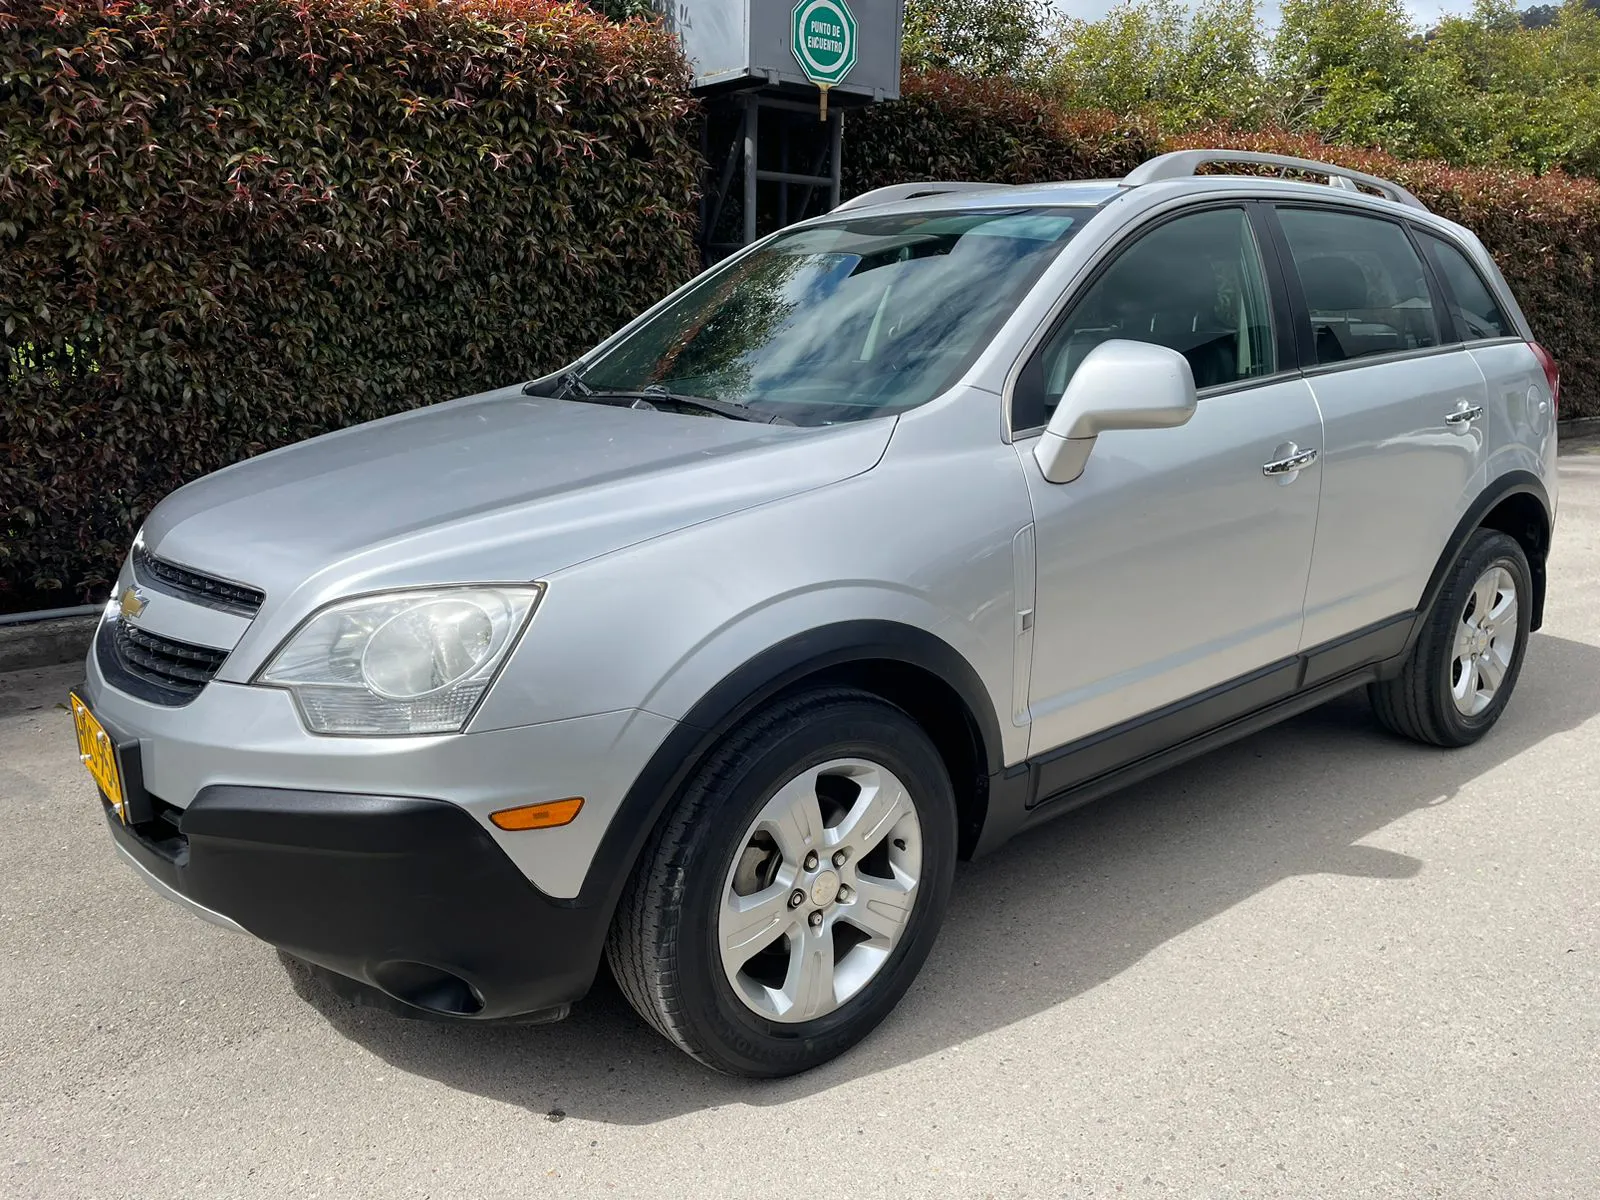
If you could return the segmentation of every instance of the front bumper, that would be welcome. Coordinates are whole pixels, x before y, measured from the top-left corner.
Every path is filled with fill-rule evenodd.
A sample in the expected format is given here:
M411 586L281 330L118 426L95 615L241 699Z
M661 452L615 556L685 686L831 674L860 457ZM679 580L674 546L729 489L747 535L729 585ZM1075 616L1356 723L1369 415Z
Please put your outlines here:
M588 990L598 965L608 922L605 908L557 903L534 888L476 820L460 807L440 800L211 785L183 811L158 803L148 820L126 827L107 809L108 822L118 848L159 891L208 919L245 930L297 957L373 988L403 1006L441 1016L482 1019L512 1017L555 1019Z
M448 1017L553 1019L587 991L599 964L610 913L635 840L619 814L675 723L639 709L459 734L377 738L317 736L306 731L287 692L214 679L184 704L158 704L118 687L92 648L79 694L113 740L129 798L129 826L107 809L116 846L153 888L206 920L255 935L355 988L365 1000ZM585 798L577 819L559 828L507 832L489 818L501 809L575 796Z
M590 867L626 796L675 724L644 710L626 710L530 725L457 734L404 737L329 737L306 732L286 691L213 680L187 705L163 707L113 687L91 650L82 697L97 716L138 748L131 754L147 791L161 802L183 810L208 789L221 785L354 795L425 796L449 802L468 813L529 881L548 896L568 901L595 889ZM579 816L567 826L535 831L505 831L493 826L489 815L502 809L576 796L586 799Z

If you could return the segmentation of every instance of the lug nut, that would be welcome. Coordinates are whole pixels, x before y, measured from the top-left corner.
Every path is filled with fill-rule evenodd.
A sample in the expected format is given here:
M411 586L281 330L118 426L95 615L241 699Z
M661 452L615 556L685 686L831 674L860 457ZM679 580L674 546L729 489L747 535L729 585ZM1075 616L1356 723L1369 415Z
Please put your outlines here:
M840 902L849 902L853 894L852 889L848 886L841 886L838 891L837 898Z
M841 850L835 853L832 857L832 862L835 867L842 867L848 859L847 851Z
M809 921L810 925L814 927L820 927L823 922L823 915L821 911L816 911L811 914Z
M815 870L819 862L818 854L813 850L806 857L804 861L804 866L806 870Z
M789 904L790 909L796 908L803 904L807 894L803 890L797 889L790 895Z

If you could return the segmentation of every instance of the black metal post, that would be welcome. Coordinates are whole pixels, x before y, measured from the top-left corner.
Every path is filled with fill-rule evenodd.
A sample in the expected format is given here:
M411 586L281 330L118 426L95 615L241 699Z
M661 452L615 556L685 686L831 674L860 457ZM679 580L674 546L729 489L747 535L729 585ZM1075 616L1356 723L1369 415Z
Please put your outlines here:
M790 133L792 121L780 118L780 174L789 174ZM788 216L789 186L788 181L778 183L778 228L786 227L789 222Z
M705 265L710 265L714 247L713 238L731 185L733 174L741 158L741 133L737 128L728 145L714 196L714 201L709 207L709 214L702 226L702 254Z

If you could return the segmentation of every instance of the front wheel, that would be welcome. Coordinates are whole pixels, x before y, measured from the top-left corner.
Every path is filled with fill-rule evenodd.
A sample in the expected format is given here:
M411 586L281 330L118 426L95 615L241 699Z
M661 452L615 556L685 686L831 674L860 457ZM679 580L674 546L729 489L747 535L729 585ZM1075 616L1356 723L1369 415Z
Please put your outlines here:
M931 948L947 903L956 854L956 813L953 791L940 756L921 728L903 712L868 694L839 689L802 695L761 713L728 738L687 786L681 802L652 838L622 898L606 949L612 971L633 1006L666 1037L702 1063L727 1073L760 1078L795 1074L833 1058L871 1032L907 990Z
M1531 573L1524 550L1513 537L1492 529L1478 529L1468 541L1427 616L1409 659L1396 678L1369 685L1369 696L1378 719L1390 729L1419 742L1456 748L1472 743L1485 734L1504 710L1519 676L1530 631L1531 605Z

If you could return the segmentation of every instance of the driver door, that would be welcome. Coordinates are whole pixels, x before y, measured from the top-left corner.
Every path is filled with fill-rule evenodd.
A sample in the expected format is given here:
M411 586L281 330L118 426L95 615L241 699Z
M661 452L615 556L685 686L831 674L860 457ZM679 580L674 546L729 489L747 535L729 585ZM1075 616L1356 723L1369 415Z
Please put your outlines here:
M1318 405L1295 366L1287 322L1275 307L1277 261L1265 259L1246 205L1188 209L1136 234L1083 289L1022 369L1013 401L1015 441L1034 511L1036 551L1033 648L1029 683L1030 755L1039 755L1164 709L1195 703L1197 720L1243 704L1246 711L1293 687L1319 501L1320 465L1268 475L1263 468L1322 444ZM1185 354L1200 397L1194 417L1176 429L1110 431L1099 436L1081 476L1066 485L1047 482L1032 455L1037 436L1079 364L1094 346L1112 338L1156 342ZM1045 792L1067 785L1045 769Z

